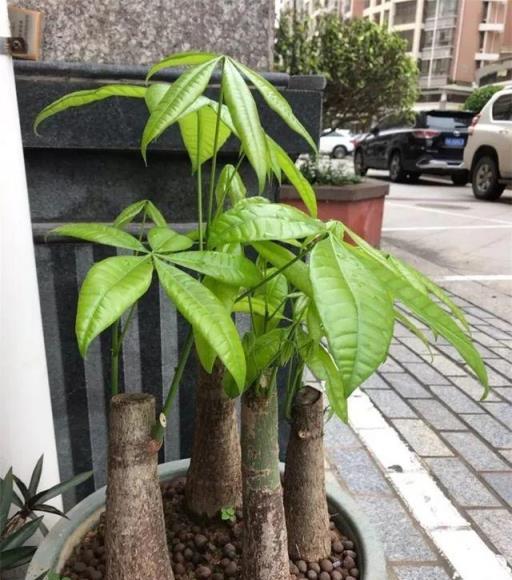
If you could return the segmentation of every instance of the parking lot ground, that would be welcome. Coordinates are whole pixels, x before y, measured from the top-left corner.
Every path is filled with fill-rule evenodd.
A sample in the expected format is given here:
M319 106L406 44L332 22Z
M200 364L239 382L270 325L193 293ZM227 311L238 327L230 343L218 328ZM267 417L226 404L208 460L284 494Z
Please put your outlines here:
M482 390L475 379L468 375L457 352L440 338L429 353L424 344L402 326L397 326L389 359L350 401L350 427L331 420L326 429L327 458L333 472L353 494L381 533L393 580L422 580L454 578L489 580L512 578L512 530L512 191L506 191L500 201L491 203L474 200L470 187L456 187L443 180L427 179L417 184L393 184L386 204L382 247L418 267L445 288L467 315L475 342L488 368L492 391L486 401L480 401ZM374 172L373 176L384 180L384 174Z

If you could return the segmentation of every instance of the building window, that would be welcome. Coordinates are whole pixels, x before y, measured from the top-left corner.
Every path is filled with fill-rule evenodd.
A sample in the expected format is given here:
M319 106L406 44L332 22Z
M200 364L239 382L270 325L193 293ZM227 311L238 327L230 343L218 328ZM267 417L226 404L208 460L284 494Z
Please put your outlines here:
M452 46L453 42L454 32L454 28L449 28L447 29L440 29L436 31L436 37L435 41L434 48L447 47ZM423 33L422 42L422 49L427 49L432 48L434 40L434 30L428 30Z
M395 9L394 24L396 25L414 23L416 18L416 8L417 4L416 0L395 4Z
M440 58L432 60L432 68L430 73L430 59L426 59L421 61L420 70L421 76L425 77L430 74L433 76L444 76L448 75L450 68L452 60L451 58Z
M412 51L414 39L414 30L409 30L407 31L397 31L397 34L403 39L407 42L407 51Z
M458 0L427 0L425 7L425 18L436 18L436 12L438 9L438 16L441 17L455 16L457 14L458 4Z

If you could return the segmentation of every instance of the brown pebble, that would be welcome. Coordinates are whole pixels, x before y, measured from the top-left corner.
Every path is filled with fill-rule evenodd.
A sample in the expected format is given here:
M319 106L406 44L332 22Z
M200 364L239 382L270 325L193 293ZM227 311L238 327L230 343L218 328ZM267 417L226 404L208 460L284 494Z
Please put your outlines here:
M181 563L177 563L173 568L175 573L178 574L183 574L186 572L186 568Z
M235 562L230 562L225 568L225 575L229 577L231 577L235 576L238 572L238 568Z
M309 562L308 565L310 570L312 570L318 574L321 572L321 568L319 564L316 562Z
M205 536L201 534L197 534L194 538L194 543L196 547L200 550L204 549L208 543L208 538Z
M295 563L299 571L299 572L306 573L308 569L308 567L307 563L303 560L298 560L300 561L296 561Z
M182 552L178 552L173 554L172 558L174 562L179 563L184 562L185 558Z
M74 571L78 573L84 572L85 571L87 567L85 563L81 561L76 561L73 566Z
M347 540L343 540L342 542L346 550L347 549L353 549L354 545L352 541Z
M319 575L319 580L331 580L331 577L329 573L324 571Z
M211 568L209 568L205 566L200 566L196 569L195 573L197 578L199 579L203 579L210 578L210 577L212 573L210 569Z
M331 573L331 580L343 580L343 576L341 572L337 570L333 570Z
M359 570L357 568L353 568L349 570L351 576L358 578L359 576Z
M332 562L328 559L324 559L320 561L320 566L321 570L326 572L330 572L333 570L333 566Z
M217 572L212 575L212 580L224 580L224 574L220 573L221 572Z
M306 575L307 580L316 580L318 579L318 575L316 571L309 569Z
M355 562L353 558L349 556L346 556L343 560L343 567L347 569L348 570L355 567Z
M347 550L344 552L344 556L348 556L353 558L354 559L358 558L357 557L357 554L352 550Z
M184 551L183 554L186 560L190 560L193 558L194 554L193 550L192 549L187 547Z
M290 562L289 566L290 574L295 575L296 575L300 572L299 571L296 565L292 562Z
M339 554L343 552L344 551L344 547L342 543L343 542L337 541L335 542L333 542L332 547L333 551L337 554Z

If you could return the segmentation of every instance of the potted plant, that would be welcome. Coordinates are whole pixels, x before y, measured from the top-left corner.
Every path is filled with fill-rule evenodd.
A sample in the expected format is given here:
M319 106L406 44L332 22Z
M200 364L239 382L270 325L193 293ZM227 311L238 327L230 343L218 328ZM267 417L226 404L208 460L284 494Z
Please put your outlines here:
M76 517L45 543L28 576L32 578L47 564L66 570L66 557L76 558L93 546L103 541L107 578L211 578L240 577L244 580L290 579L316 575L336 579L345 565L345 577L360 574L355 553L342 542L341 532L350 531L359 542L362 578L380 580L384 572L380 549L369 550L355 515L334 531L329 524L328 501L343 515L351 511L333 496L327 497L323 479L322 398L301 382L305 365L326 384L326 397L333 412L346 421L348 396L385 360L397 318L423 337L406 311L452 343L485 386L487 381L485 368L469 337L463 316L442 290L409 266L376 250L339 221L319 221L314 190L282 148L263 131L248 82L259 92L267 104L315 149L315 145L278 91L253 71L229 57L203 53L184 53L168 57L150 69L147 79L166 66L188 67L173 85L157 83L146 86L112 85L63 97L40 112L35 125L57 112L114 96L145 99L150 114L140 142L145 160L149 144L174 123L178 123L197 178L198 226L184 235L173 231L153 203L145 199L128 207L109 225L75 223L57 229L60 234L129 250L129 254L105 259L91 268L80 290L76 328L79 350L85 355L91 342L107 328L113 333L109 459L105 522L98 520L104 492L97 492L76 508ZM134 307L143 298L154 276L191 327L161 413L155 414L154 401L149 395L119 393L116 367ZM197 432L187 477L164 486L164 503L158 489L157 458L168 416L187 361L194 347L201 366ZM246 158L256 174L261 192L269 176L280 180L284 174L296 187L309 213L248 194L237 168ZM293 428L284 480L284 500L279 467L277 437L277 371L288 366L287 407ZM230 135L240 140L240 161L218 171L216 154ZM220 94L217 103L202 94L214 70L220 69ZM231 318L233 312L248 313L251 328L240 336ZM242 396L241 451L231 399ZM187 464L163 466L161 476L185 475ZM231 520L232 543L226 541L226 531L218 530L220 518ZM211 162L210 180L205 188L202 167ZM306 484L315 481L311 494L304 494ZM171 540L172 559L166 547L166 534ZM243 519L236 512L242 499ZM296 526L298 510L303 520ZM405 311L394 306L401 301Z
M308 156L299 160L299 169L306 180L314 186L318 205L318 218L325 220L336 220L341 221L369 243L376 247L380 246L385 197L389 192L389 184L376 180L361 177L349 172L338 162L329 158ZM280 200L297 208L304 210L304 205L293 183L282 183L280 190Z

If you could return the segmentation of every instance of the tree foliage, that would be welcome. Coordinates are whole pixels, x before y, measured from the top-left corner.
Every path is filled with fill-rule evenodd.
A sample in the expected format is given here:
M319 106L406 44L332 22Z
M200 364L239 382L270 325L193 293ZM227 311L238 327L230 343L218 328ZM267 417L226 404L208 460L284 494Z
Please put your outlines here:
M407 44L400 36L370 21L360 19L344 21L333 15L324 15L318 20L315 32L311 32L307 21L294 22L290 15L286 15L280 20L276 45L276 63L278 67L292 74L324 74L328 81L325 93L324 112L325 124L331 126L345 126L352 123L363 129L367 128L377 119L388 113L410 109L417 98L418 69L416 63L407 53Z
M476 113L479 113L493 95L500 90L502 90L503 87L499 85L488 85L476 89L472 92L466 100L464 104L464 110L472 111Z

